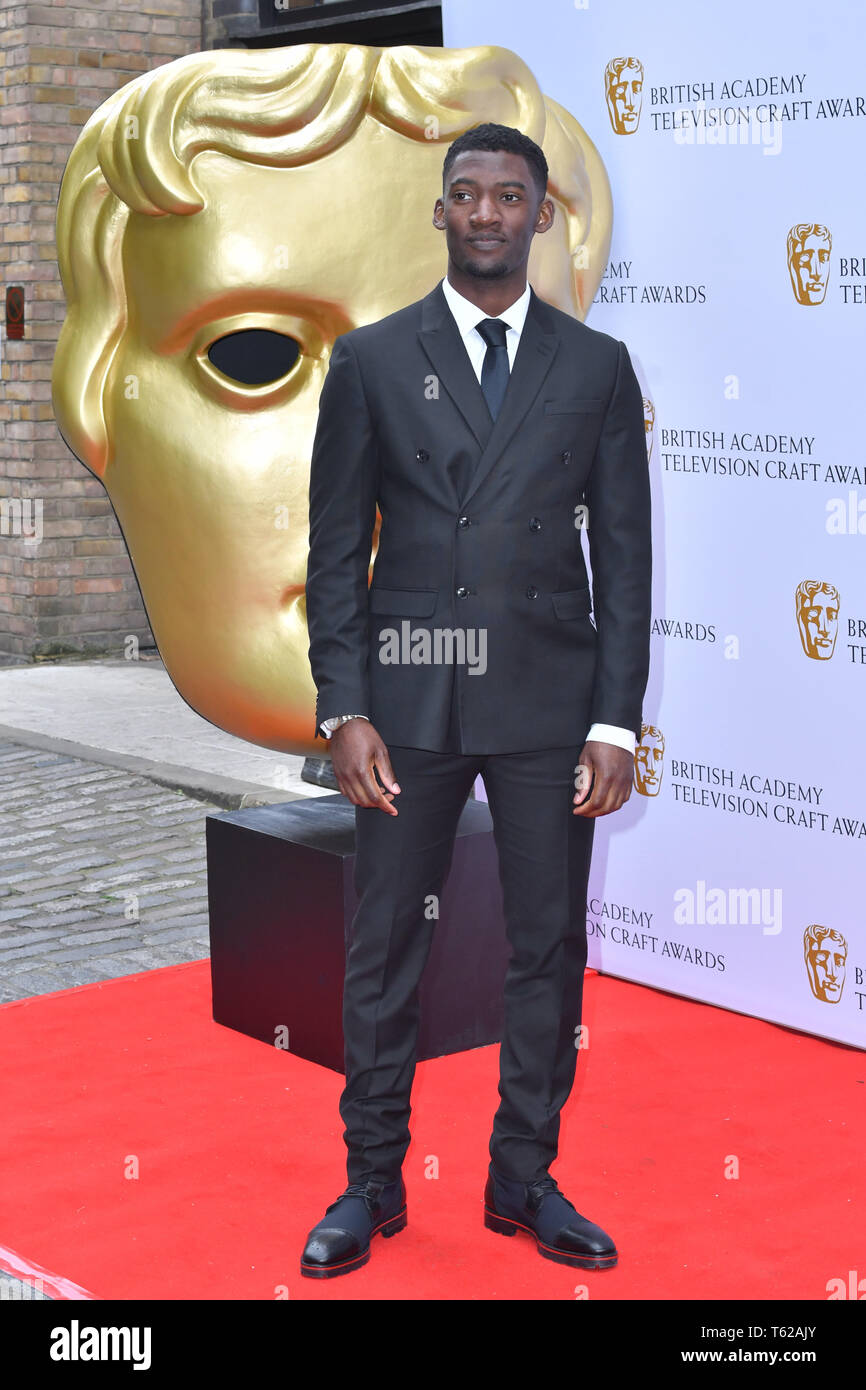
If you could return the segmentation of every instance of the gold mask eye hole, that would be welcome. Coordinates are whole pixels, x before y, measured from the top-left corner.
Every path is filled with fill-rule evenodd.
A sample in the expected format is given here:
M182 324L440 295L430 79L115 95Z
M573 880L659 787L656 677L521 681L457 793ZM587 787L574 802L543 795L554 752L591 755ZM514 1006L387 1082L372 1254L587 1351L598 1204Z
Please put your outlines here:
M295 364L301 351L300 345L294 337L267 329L250 328L226 334L214 340L206 351L208 359L225 377L247 386L263 386L279 380L287 374Z

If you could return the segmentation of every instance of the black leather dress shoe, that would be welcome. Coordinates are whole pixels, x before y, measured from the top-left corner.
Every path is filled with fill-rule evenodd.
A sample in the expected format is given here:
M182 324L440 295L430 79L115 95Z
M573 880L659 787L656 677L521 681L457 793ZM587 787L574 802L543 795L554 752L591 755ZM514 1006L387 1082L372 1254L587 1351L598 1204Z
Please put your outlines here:
M370 1257L370 1240L377 1232L389 1238L407 1225L405 1187L402 1176L388 1184L372 1180L362 1183L350 1184L339 1198L326 1209L326 1216L310 1231L301 1259L301 1274L306 1277L327 1278L351 1272L367 1263Z
M555 1180L549 1176L527 1184L503 1177L491 1165L484 1195L484 1224L489 1229L510 1237L520 1228L535 1236L538 1253L552 1261L584 1269L601 1269L613 1267L617 1262L617 1252L613 1240L599 1227L581 1215L559 1190Z

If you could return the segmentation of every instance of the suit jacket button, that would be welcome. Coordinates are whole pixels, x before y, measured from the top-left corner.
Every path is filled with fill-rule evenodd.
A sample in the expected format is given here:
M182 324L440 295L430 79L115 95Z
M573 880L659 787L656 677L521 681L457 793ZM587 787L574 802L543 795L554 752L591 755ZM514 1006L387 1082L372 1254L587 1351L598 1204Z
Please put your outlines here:
M537 531L542 528L542 523L540 519L536 517L532 517L529 522L529 526L531 530Z
M461 586L456 589L456 594L458 598L466 598L469 594L469 588Z
M562 463L567 464L571 461L571 450L564 450L561 454L561 459Z
M470 524L470 519L464 515L459 518L457 523L460 528L467 528Z
M538 595L538 591L537 586L531 585L526 588L526 596L531 599L535 599Z
M416 451L416 460L420 462L425 462L429 460L429 452L425 449L421 448Z

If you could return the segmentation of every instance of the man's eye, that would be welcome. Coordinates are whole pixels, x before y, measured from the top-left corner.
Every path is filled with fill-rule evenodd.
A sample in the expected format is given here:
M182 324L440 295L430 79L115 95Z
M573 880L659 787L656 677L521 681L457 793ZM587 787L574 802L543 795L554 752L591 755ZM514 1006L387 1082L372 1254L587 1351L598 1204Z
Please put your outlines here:
M297 359L300 349L299 343L292 337L266 329L247 329L225 335L215 340L208 349L208 358L215 367L226 376L245 385L252 386L265 385L278 380L287 374Z

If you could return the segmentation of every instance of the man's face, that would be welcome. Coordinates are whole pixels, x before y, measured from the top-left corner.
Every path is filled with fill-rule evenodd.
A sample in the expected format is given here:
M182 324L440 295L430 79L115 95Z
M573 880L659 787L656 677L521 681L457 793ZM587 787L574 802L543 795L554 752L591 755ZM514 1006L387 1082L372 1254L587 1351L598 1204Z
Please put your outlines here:
M638 791L647 796L658 794L663 768L663 748L660 741L650 735L637 746L635 754L635 784Z
M802 304L816 304L822 302L826 292L830 260L830 246L826 239L815 234L811 234L792 250L792 265L797 281L797 297Z
M193 168L206 207L194 216L130 216L123 242L123 273L130 314L106 383L105 408L111 451L104 478L133 562L157 645L175 686L192 707L216 725L270 749L318 751L312 733L315 692L310 675L304 589L307 562L309 463L321 391L334 338L358 325L373 322L429 292L446 270L443 237L430 223L431 200L441 186L443 150L436 142L413 142L367 118L347 143L311 162L287 169L247 163L210 151L196 157ZM510 264L526 253L537 196L522 159L482 154L473 172L486 182L493 167L515 174L526 190L494 205L485 192L482 217L505 237L496 250L471 253L485 267L504 255ZM231 379L208 358L214 341L253 328L301 344L293 367L258 387ZM564 217L530 261L541 296L567 305L572 271ZM454 210L456 243L469 218L460 200Z
M457 156L448 172L443 196L435 201L433 225L445 232L450 264L464 274L482 279L499 279L517 270L527 261L534 233L546 231L553 221L554 208L550 199L542 198L529 165L523 156L505 151L465 151Z
M841 996L845 980L846 966L846 951L842 944L825 937L820 944L812 943L809 953L809 960L815 993L823 1002L838 1002Z
M608 103L611 110L614 129L621 133L633 133L636 129L640 118L642 98L643 72L641 67L625 66L617 77L610 79L608 93Z
M200 154L193 168L207 206L193 217L130 215L123 248L129 319L106 389L106 413L113 449L104 481L117 511L161 654L179 692L206 718L254 742L291 751L311 743L315 694L309 671L304 589L307 559L309 463L319 397L334 337L360 324L372 322L426 293L445 271L442 238L429 224L430 201L441 179L442 149L431 143L412 145L415 168L405 177L405 140L375 123L366 121L352 141L318 160L288 170L246 163L215 153ZM298 341L301 352L288 374L254 388L226 376L209 361L208 346L222 337L249 328Z
M811 599L801 599L800 616L800 625L802 642L807 655L819 659L828 659L833 653L837 634L839 603L837 598L825 589L818 589Z

